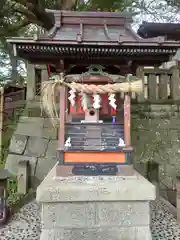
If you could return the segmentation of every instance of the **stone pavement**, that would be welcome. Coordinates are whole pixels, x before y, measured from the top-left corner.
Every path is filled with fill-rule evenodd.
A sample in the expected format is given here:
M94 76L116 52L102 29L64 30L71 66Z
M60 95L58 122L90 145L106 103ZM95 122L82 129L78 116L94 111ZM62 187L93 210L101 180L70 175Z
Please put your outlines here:
M35 200L23 206L18 213L15 214L9 224L4 227L0 228L0 240L39 240L40 232L40 207ZM162 200L157 200L151 203L152 219L152 232L153 240L180 240L180 225L176 224L176 220L170 212L168 207Z

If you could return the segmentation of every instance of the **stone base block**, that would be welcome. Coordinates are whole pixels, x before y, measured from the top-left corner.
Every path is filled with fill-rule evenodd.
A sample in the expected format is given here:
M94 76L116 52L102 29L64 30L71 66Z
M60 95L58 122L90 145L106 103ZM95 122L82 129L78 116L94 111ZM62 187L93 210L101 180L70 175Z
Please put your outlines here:
M37 191L37 200L42 204L42 232L40 240L90 240L94 239L103 240L151 240L150 223L150 214L149 201L155 199L155 187L144 178L136 172L131 176L95 176L91 177L79 176L72 176L57 178L56 175L56 165L38 188Z
M41 235L40 240L91 240L95 239L102 240L151 240L151 234L150 230L148 226L144 227L115 227L101 228L103 227L80 229L49 229L43 230Z
M113 201L105 202L77 202L53 203L46 203L42 205L42 225L44 229L53 228L68 228L72 227L77 228L85 228L94 226L109 227L119 226L120 227L143 226L147 226L150 224L149 205L147 201L127 201L111 202Z

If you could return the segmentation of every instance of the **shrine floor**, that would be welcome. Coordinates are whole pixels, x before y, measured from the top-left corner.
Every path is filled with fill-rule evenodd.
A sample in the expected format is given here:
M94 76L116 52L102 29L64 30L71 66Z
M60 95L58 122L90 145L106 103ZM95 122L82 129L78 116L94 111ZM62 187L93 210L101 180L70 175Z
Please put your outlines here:
M21 208L19 212L15 214L9 224L1 228L0 229L0 240L39 240L40 232L41 228L40 223L40 207L35 200ZM152 217L152 234L153 240L180 240L180 225L177 224L176 220L171 213L168 205L161 200L157 200L151 203Z

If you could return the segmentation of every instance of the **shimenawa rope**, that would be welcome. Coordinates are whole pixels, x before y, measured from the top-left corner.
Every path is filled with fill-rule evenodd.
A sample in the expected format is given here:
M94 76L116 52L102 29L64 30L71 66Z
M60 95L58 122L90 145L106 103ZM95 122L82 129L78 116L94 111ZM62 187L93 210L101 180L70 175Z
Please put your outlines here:
M56 98L58 94L59 96L60 88L63 87L63 86L74 90L77 94L82 95L83 93L88 94L102 94L107 93L112 94L110 93L127 92L133 92L138 93L142 92L143 89L142 80L139 79L135 81L129 81L121 83L107 84L103 85L85 84L75 82L69 83L65 81L66 79L63 74L61 74L54 80L50 80L43 82L41 93L41 106L44 111L49 115L52 120L53 121L58 118L57 103Z

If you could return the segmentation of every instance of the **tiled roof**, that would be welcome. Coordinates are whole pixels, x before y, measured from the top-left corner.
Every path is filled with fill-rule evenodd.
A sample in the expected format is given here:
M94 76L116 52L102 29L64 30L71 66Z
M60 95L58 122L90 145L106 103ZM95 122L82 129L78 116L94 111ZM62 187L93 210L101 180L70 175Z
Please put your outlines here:
M143 38L152 38L160 36L164 36L166 39L171 40L180 40L180 24L178 23L159 23L147 22L143 22L140 26L138 30L138 34Z
M51 40L68 41L87 42L92 42L96 43L100 41L107 42L107 43L112 42L116 42L128 40L129 41L137 40L138 36L133 32L130 25L132 21L132 17L127 14L120 13L90 12L79 12L57 11L47 10L54 16L55 22L53 29L52 28L46 37L48 36Z
M160 61L164 61L161 56L165 56L168 61L168 56L174 54L179 47L180 43L173 41L164 41L164 39L147 39L145 40L141 38L131 29L132 17L128 14L116 12L77 12L53 10L48 10L46 11L54 17L54 27L44 36L32 38L13 38L6 40L13 45L14 54L31 61L37 62L41 60L54 59L60 58L61 59L87 59L104 58L113 59L124 56L126 57L133 56L159 56Z

